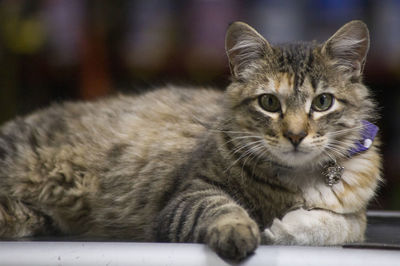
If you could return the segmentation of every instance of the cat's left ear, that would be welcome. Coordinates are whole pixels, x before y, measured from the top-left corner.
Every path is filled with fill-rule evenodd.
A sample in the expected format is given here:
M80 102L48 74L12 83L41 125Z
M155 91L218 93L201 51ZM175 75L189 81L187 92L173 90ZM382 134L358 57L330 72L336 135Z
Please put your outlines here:
M322 53L327 55L335 67L344 72L349 74L354 77L360 76L363 70L367 53L369 49L370 41L368 28L364 22L356 20L348 23L343 26L327 41L325 43L322 48Z
M254 29L245 23L241 22L233 22L229 27L226 34L225 43L225 47L226 51L229 61L231 73L234 78L240 78L243 71L250 63L258 59L263 59L270 50L271 52L271 47L269 43Z

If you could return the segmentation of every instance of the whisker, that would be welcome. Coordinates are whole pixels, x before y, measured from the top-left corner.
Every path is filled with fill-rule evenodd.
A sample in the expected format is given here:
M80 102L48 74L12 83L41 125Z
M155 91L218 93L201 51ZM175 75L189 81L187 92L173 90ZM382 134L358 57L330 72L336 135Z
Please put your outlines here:
M246 163L248 159L250 164L251 160L252 160L257 157L257 152L258 154L259 150L263 149L265 147L262 142L261 144L259 144L254 147L253 148L252 155L254 156L249 155L244 161L242 165L241 174L242 181L244 178L243 174L244 172L244 168L246 164Z
M254 142L248 143L243 144L245 145L240 146L238 146L242 148L235 149L233 150L233 154L236 154L237 153L245 147L247 147L251 148L251 145L255 145L256 144L264 142L262 141L264 140L259 140Z
M252 152L248 149L245 153L244 153L229 166L224 172L226 172L232 168L236 163L245 157L250 153Z
M220 145L219 145L217 149L219 149L223 146L224 146L229 143L230 143L239 139L245 139L252 138L259 139L261 140L262 138L258 136L250 135L246 136L243 136L235 137L231 139L230 140L225 142Z
M264 155L265 154L267 153L267 149L265 148L263 152L256 157L256 161L254 165L253 165L251 178L253 178L256 166L257 166L260 160Z
M331 151L337 154L341 157L346 157L347 154L343 151L336 148L330 146L326 146L326 149Z
M331 147L335 148L339 150L343 150L343 152L345 152L349 150L352 146L353 142L348 141L344 142L345 141L330 140L328 144L327 145Z
M225 172L232 168L237 162L241 160L247 156L252 153L251 147L252 148L259 146L257 145L262 145L263 140L258 140L260 141L250 142L252 143L247 143L241 146L235 150L234 151L232 154L233 155L240 151L240 150L247 149L239 158L234 161L224 172Z
M362 129L364 127L362 126L356 126L356 127L340 130L337 131L327 132L326 135L333 136L339 135L350 132Z
M252 132L238 131L229 130L215 129L209 129L209 131L214 132L222 132L226 133L239 134L249 134Z
M336 161L332 156L327 150L322 150L322 152L326 154L332 161Z
M329 142L330 144L341 145L346 147L350 147L353 142L354 141L349 142L351 141L348 141L344 142L346 141L331 140Z

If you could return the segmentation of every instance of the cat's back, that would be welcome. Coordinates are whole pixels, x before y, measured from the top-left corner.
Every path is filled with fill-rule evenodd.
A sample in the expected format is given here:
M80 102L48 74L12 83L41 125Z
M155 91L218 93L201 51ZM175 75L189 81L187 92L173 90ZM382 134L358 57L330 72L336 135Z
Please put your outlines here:
M5 178L11 174L25 177L28 173L19 173L25 169L30 169L36 172L43 170L49 172L58 162L66 162L70 165L80 165L80 168L97 169L114 159L115 162L124 161L119 157L123 152L127 156L126 160L149 160L169 154L169 156L180 155L195 145L198 138L202 136L207 129L207 125L215 121L222 108L222 92L210 89L192 88L167 87L136 95L119 95L90 102L67 102L53 105L45 109L37 111L25 117L19 117L3 125L0 129L0 153L1 175Z
M167 87L136 95L120 95L89 103L68 103L64 105L65 110L71 114L68 121L73 130L88 131L92 134L102 134L106 132L112 132L117 139L126 137L145 138L149 137L154 133L158 137L173 132L186 132L190 134L191 126L203 126L211 121L221 112L222 102L222 92L210 89L194 88L188 89L176 87ZM102 132L96 131L101 128Z
M94 104L87 118L92 121L90 127L80 130L81 122L77 125L73 124L80 131L85 131L89 133L88 138L98 134L98 138L105 142L117 144L126 144L134 146L154 154L158 152L166 151L171 153L183 151L195 144L196 140L204 134L207 130L215 122L222 110L222 92L210 89L193 88L189 89L173 87L169 87L134 96L127 96L123 95L113 98ZM102 112L97 111L98 107Z
M3 156L7 155L7 147L21 145L29 141L30 148L41 147L50 147L63 145L82 146L92 145L92 148L102 148L106 144L124 141L134 143L141 143L149 141L161 145L169 140L196 137L204 132L208 124L213 122L221 111L222 92L212 89L167 87L136 95L118 95L91 102L68 102L56 104L25 117L15 119L0 127L0 138Z

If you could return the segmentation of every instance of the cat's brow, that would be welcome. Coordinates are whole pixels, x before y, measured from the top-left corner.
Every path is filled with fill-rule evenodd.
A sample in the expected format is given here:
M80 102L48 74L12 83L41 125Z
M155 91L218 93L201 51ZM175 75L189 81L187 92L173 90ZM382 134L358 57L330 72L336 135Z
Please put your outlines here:
M240 107L244 105L247 105L258 98L260 96L258 95L253 95L255 96L250 96L243 99L237 104L233 107L235 109Z
M335 99L340 102L346 105L348 105L354 107L356 106L352 103L351 103L347 100L342 98L338 98L336 97Z

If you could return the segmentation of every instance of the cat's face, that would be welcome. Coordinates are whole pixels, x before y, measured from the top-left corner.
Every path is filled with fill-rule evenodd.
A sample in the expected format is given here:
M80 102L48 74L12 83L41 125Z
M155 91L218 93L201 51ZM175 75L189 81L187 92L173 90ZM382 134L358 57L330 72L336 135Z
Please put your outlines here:
M361 83L361 73L369 43L368 30L362 22L357 21L346 24L330 39L325 44L305 43L272 46L254 30L244 23L236 23L230 26L227 35L227 51L230 61L233 81L227 92L227 101L231 116L227 123L233 141L242 154L250 159L258 160L267 159L286 166L301 166L313 164L320 164L331 159L346 156L360 135L361 121L371 117L374 105L369 98L368 90Z

